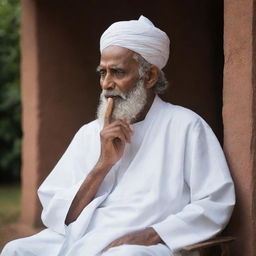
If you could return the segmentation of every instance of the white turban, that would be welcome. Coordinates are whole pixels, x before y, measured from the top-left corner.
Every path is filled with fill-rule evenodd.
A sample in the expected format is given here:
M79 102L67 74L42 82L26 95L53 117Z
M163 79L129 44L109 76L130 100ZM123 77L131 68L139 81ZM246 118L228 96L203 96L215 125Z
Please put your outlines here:
M101 53L107 46L113 45L123 47L131 50L139 54L146 60L150 63L156 66L161 70L166 64L168 60L169 56L169 46L170 42L167 34L158 28L154 26L152 22L144 16L140 16L139 20L122 21L114 23L102 34L100 41L100 49Z

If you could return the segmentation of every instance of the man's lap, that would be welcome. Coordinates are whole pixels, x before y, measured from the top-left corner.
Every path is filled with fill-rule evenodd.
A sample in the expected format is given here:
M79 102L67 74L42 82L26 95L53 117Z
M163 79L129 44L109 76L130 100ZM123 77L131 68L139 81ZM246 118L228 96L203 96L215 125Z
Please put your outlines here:
M48 229L46 229L30 237L28 237L14 240L6 244L0 256L54 256L58 255L58 253L63 243L64 238L65 237L61 235ZM111 248L107 251L101 254L101 256L164 256L182 256L178 253L172 254L169 248L165 245L161 244L149 246L131 245L124 245L116 247Z
M38 256L53 255L57 255L58 252L62 244L63 240L63 236L59 234L48 229L46 229L42 231L32 236L31 236L24 238L14 240L6 244L1 254L1 256Z
M6 244L0 256L34 256L57 255L61 246L63 242L63 236L60 235L48 229L46 229L35 235L28 237L14 240ZM159 255L164 256L170 256L171 254L169 249L165 245L160 244L152 246L126 245L111 248L106 252L101 255L104 256L151 256L155 256Z
M159 243L159 244L154 245L150 246L132 245L123 245L111 248L109 250L102 254L102 256L172 256L170 249L165 245ZM174 255L177 256L178 256L178 254Z

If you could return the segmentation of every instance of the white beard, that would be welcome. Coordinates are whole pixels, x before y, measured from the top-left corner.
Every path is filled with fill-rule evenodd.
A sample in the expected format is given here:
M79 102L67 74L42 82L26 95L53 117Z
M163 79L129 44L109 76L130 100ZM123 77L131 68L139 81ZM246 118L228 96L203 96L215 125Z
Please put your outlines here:
M142 111L146 104L147 100L147 92L144 86L144 80L139 80L134 88L129 91L129 92L125 94L115 89L111 90L103 90L100 96L100 102L97 111L97 117L103 125L106 110L107 108L107 100L105 96L121 96L114 99L114 105L111 117L111 122L112 122L118 119L126 120L126 122L130 123L134 121L140 112Z

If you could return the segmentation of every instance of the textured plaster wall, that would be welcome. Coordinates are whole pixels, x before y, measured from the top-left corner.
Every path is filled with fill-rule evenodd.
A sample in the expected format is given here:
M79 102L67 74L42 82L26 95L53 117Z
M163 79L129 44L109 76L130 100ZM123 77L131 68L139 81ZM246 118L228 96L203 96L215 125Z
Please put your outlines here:
M253 161L253 176L252 183L254 184L253 189L253 205L252 209L253 219L253 228L254 232L253 241L253 251L255 255L256 253L256 202L256 0L254 0L253 3L253 30L252 28L253 38L252 40L253 44L253 54L252 59L253 63L252 72L253 72L252 76L252 86L253 90L252 99L252 111L253 117L252 115L253 123L252 130L253 128L252 134L251 149Z
M253 99L255 88L255 84L253 84L253 67L255 63L253 59L253 40L255 40L255 27L253 30L253 12L255 5L253 8L253 0L225 0L224 11L224 45L225 61L224 72L223 111L224 133L224 148L236 184L237 204L228 231L237 237L237 241L233 244L233 250L231 255L237 256L242 255L253 256L256 252L254 247L255 235L255 228L254 224L255 218L255 210L253 207L255 199L254 191L255 185L255 165L254 161L255 145L252 140L255 133L255 127L253 127L254 117L253 108L255 108L255 99Z
M38 149L39 128L40 124L39 107L39 99L38 68L38 55L37 32L37 15L34 1L22 1L22 7L23 11L22 20L22 34L27 36L22 36L21 47L22 57L21 70L22 92L22 121L23 129L22 160L22 222L29 224L34 226L38 224L39 209L39 204L35 192L38 187L38 178L40 177L39 170L39 165L40 153Z

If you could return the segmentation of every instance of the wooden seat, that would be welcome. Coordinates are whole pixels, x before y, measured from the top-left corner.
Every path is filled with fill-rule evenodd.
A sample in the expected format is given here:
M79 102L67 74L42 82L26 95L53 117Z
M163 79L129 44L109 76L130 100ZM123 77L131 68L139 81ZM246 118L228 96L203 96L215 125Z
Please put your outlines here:
M187 246L182 249L183 254L185 255L190 253L194 251L199 251L200 255L201 256L206 256L210 255L219 256L230 256L230 252L229 248L230 242L234 241L235 239L234 237L228 236L227 237L223 236L219 236L200 243L195 244L190 246ZM215 254L211 253L212 252L214 247L219 247L218 250L215 250Z

